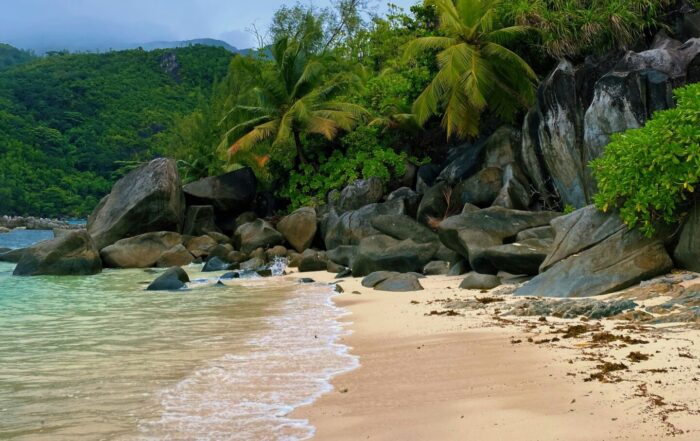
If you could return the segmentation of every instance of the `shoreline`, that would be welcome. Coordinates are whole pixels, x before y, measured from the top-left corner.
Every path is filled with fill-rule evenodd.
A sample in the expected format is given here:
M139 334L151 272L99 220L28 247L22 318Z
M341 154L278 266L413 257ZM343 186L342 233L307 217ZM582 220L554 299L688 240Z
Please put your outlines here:
M333 389L310 405L296 409L287 417L305 419L316 428L314 440L400 439L404 440L499 439L523 440L694 439L700 436L699 353L700 331L686 327L641 326L623 330L626 323L615 320L589 320L585 326L647 340L639 345L612 342L604 345L592 345L585 336L565 340L560 333L566 328L580 324L581 320L531 317L500 317L498 304L474 311L462 310L447 315L443 300L483 298L490 293L457 289L461 277L435 276L420 280L426 290L406 293L381 292L362 287L359 279L333 279L332 273L302 273L319 282L337 282L345 291L332 300L351 313L342 319L351 333L339 341L351 348L349 353L359 357L359 368L332 378ZM605 363L623 363L626 369L596 377ZM648 354L650 360L633 362L627 358L632 351ZM523 300L506 294L504 302Z

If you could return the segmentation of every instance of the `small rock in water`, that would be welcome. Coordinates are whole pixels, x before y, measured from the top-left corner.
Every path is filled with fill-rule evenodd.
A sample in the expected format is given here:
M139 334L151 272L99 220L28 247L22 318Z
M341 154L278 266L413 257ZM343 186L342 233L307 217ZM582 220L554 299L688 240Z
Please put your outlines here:
M206 272L223 271L230 269L230 264L224 261L217 257L212 257L207 261L202 270L202 272Z
M314 283L315 283L315 280L311 278L307 278L306 277L298 279L298 282L303 284Z
M240 273L238 272L228 272L219 277L221 278L219 279L225 280L229 280L233 279L240 278Z
M146 289L150 291L178 290L186 286L186 283L190 281L190 280L186 272L181 267L172 267L167 270L150 284Z

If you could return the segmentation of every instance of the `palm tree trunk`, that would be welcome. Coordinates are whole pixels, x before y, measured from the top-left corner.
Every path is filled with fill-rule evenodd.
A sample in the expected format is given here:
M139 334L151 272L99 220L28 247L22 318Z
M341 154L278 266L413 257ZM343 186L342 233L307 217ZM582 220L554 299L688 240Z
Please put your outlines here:
M308 162L304 155L303 150L303 146L301 141L300 132L297 130L293 130L293 133L296 150L297 155L296 158L297 165L301 164L304 165L308 164ZM316 169L315 165L313 169Z

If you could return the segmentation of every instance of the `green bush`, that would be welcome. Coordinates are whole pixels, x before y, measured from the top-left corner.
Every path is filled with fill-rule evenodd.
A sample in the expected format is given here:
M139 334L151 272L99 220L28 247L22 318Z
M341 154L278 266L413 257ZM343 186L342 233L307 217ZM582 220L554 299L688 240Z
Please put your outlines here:
M332 190L340 189L346 185L360 178L365 179L372 177L379 178L385 183L402 176L406 171L406 164L409 159L416 161L404 152L398 153L391 148L379 144L379 128L364 126L350 133L342 139L342 143L346 150L336 150L328 157L319 157L319 166L317 170L310 165L302 165L299 171L292 171L287 184L281 191L280 195L291 200L290 210L303 206L316 206L324 203L326 195Z
M663 16L664 10L674 4L673 0L511 0L500 2L501 13L506 19L519 25L532 26L539 31L542 50L553 58L583 56L593 53L601 53L608 50L620 48L625 49L631 47L648 32L658 28L658 22Z
M618 207L620 216L630 228L637 226L648 236L654 235L656 225L660 222L671 224L680 220L684 203L694 192L700 178L700 83L676 90L677 108L657 112L647 123L645 127L614 135L601 158L590 163L600 191L594 197L596 204L603 212Z

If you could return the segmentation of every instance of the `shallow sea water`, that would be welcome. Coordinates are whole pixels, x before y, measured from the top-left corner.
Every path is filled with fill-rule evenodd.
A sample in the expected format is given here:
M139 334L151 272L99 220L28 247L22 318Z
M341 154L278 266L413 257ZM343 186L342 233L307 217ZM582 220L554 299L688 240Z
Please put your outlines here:
M330 389L329 378L357 366L357 361L338 340L346 331L339 321L344 312L333 305L331 287L319 284L300 285L290 278L280 277L225 281L225 286L215 286L218 273L199 273L199 265L185 268L193 279L192 289L175 292L146 292L143 288L158 275L150 270L109 270L91 277L13 277L13 264L0 263L0 439L35 440L190 440L284 440L309 439L314 429L306 422L285 417L294 408L309 403ZM19 247L32 242L32 236L21 240L0 236L0 246Z

